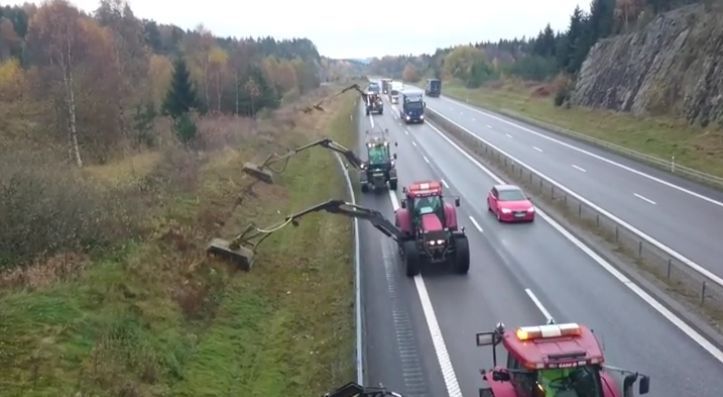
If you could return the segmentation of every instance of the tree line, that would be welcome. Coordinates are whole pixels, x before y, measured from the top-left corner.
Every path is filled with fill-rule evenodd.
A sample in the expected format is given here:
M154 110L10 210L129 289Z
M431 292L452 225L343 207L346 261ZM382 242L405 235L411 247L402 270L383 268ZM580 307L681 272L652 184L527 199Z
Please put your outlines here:
M125 0L101 0L98 8L89 15L64 0L51 0L38 6L32 4L0 7L0 105L5 111L0 114L2 130L43 125L48 128L33 128L36 141L57 140L68 148L68 155L79 167L88 159L102 161L117 148L125 145L140 146L153 144L152 122L163 113L177 120L190 110L205 114L229 114L251 117L264 108L275 108L285 99L299 96L320 85L321 58L314 44L307 39L276 40L270 37L254 38L216 37L202 25L190 30L137 18ZM9 118L15 118L14 125L9 125Z
M535 37L527 38L502 39L496 42L480 42L438 50L432 55L425 54L418 56L389 56L372 60L370 67L371 72L403 79L405 70L413 69L415 79L423 76L440 78L445 77L459 79L469 87L477 87L486 81L508 75L530 80L544 81L561 73L574 76L578 73L591 48L600 40L614 35L627 33L645 26L656 14L689 4L704 2L704 0L592 0L589 13L577 7L572 12L568 26L564 31L555 32L549 24Z

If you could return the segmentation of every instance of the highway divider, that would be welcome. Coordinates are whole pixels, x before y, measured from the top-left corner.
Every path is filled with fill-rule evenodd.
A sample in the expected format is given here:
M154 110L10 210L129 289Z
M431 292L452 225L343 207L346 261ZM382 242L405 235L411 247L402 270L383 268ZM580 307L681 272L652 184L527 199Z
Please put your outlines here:
M723 279L620 219L530 166L469 131L462 126L428 107L425 112L428 121L432 122L489 165L497 169L510 180L536 195L547 203L562 211L566 218L604 238L616 248L629 257L643 270L665 283L668 291L684 297L687 303L703 307L708 315L715 316L719 321L723 321Z

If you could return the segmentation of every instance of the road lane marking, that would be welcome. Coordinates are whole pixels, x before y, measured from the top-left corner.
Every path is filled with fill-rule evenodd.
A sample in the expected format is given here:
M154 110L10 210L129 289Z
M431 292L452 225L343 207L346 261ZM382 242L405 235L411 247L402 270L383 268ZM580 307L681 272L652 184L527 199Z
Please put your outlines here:
M634 196L653 205L654 205L658 204L656 202L645 197L637 193L634 193Z
M533 146L533 149L537 151L542 153L543 151L542 149L536 146Z
M486 140L472 133L467 129L454 121L440 114L441 117L453 124L458 128L464 131L477 140L492 148L513 161L533 172L549 183L556 186L569 195L573 197L580 202L584 203L611 220L633 232L635 234L697 272L703 275L718 285L723 287L723 278L717 275L690 259L637 228L596 204L576 193L556 180L552 178ZM451 142L450 138L446 137L442 132L433 127L446 141ZM454 146L461 150L458 145L454 144Z
M428 156L423 155L423 157L424 161L428 164L430 164L430 162L428 158L426 157Z
M506 132L506 136L509 138L513 138L513 136L511 134L507 133Z
M416 148L417 145L415 141L412 141L413 146L415 146Z
M472 222L474 226L478 229L479 232L483 233L483 229L482 228L476 220L471 216L469 216L470 221Z
M545 317L548 323L549 321L553 319L553 318L550 313L544 306L534 293L533 293L531 289L527 288L525 290L526 293L540 311Z
M441 179L442 182L445 187L445 188L449 189L450 187L447 182L443 179Z
M474 122L476 122L476 118L473 117L471 120Z
M723 352L680 318L660 303L653 297L618 270L606 260L591 249L563 227L543 211L538 208L535 211L549 224L571 242L579 249L624 285L695 342L720 362L723 363ZM503 180L484 166L466 151L454 142L438 129L432 125L428 124L440 136L459 152L498 183L503 184Z
M409 134L408 130L405 129L404 131L405 135L409 135Z
M572 167L581 172L586 173L587 171L585 169L574 164L573 163Z
M494 128L491 126L493 125L488 124L485 126L490 129Z
M449 397L462 397L461 389L458 381L438 322L424 281L420 273L414 277L414 281L433 344L434 349L439 363ZM395 212L399 209L399 202L395 192L388 189L390 199Z
M449 100L447 97L443 99L455 103L484 115L538 136L542 138L556 143L592 157L640 176L659 183L708 202L723 208L723 202L711 198L704 195L685 188L625 165L609 159L603 156L591 152L533 130L480 110L472 107L461 102Z

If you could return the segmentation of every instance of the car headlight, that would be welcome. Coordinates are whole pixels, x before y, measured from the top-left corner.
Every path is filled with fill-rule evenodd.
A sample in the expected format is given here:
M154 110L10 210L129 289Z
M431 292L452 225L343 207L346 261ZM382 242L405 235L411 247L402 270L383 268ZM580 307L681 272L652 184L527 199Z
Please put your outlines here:
M408 115L406 116L406 120L410 120L411 117Z
M502 213L506 214L510 214L512 211L511 210L507 208L504 208L500 211L502 211Z
M528 208L527 212L534 212L535 210L535 208L531 206L531 207Z

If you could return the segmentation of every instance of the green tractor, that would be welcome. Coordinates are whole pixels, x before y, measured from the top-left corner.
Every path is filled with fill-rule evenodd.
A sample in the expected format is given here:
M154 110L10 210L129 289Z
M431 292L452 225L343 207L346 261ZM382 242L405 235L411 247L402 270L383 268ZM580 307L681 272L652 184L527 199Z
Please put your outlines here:
M391 190L397 190L397 174L395 166L395 161L397 158L397 153L391 154L391 146L384 134L380 136L369 137L365 144L367 152L367 158L366 167L361 172L360 179L362 192L377 191L384 189L388 185ZM393 145L397 146L396 141Z

